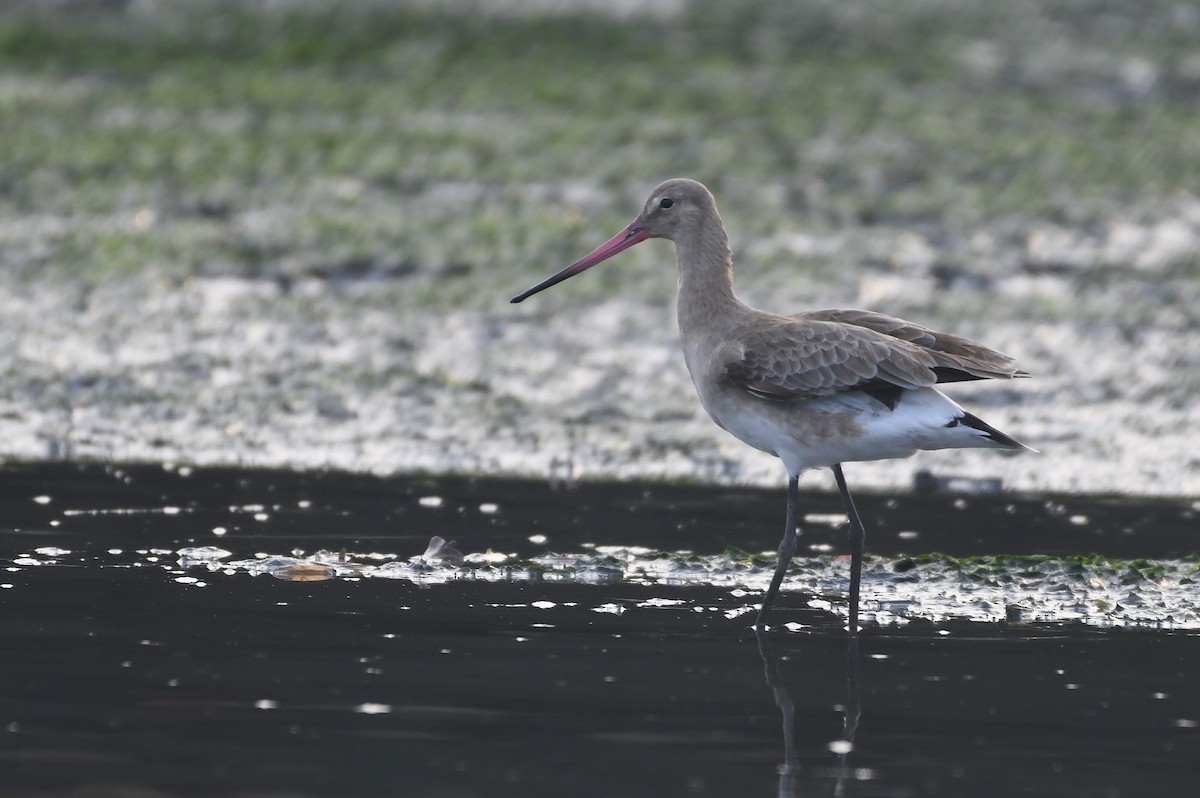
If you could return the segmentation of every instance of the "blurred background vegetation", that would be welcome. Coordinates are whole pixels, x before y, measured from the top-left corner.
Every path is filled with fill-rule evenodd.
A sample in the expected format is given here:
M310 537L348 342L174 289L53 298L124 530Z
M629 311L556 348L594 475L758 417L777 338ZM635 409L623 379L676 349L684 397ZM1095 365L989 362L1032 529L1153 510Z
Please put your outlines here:
M1086 378L1088 400L1123 399L1129 364L1069 366L1079 347L1093 341L1101 356L1128 360L1154 348L1153 371L1132 381L1179 412L1200 383L1192 347L1156 348L1158 339L1185 341L1200 322L1200 200L1200 7L1183 2L925 0L903 3L872 0L634 2L233 0L14 0L0 10L0 260L11 284L108 285L150 278L175 288L203 278L376 281L373 297L343 298L351 312L386 306L408 351L426 351L419 330L457 312L500 324L516 318L506 299L599 243L637 212L647 189L669 176L692 176L712 186L733 236L745 298L783 312L830 304L859 304L958 329L1013 349L1039 375L1045 401L1079 401L1068 387ZM562 325L573 324L566 307L621 296L632 314L669 305L675 284L661 251L647 245L626 262L555 290ZM374 369L423 369L437 381L499 390L480 366L457 372L453 353L442 362L375 364ZM566 340L571 331L555 328L538 346ZM1049 404L1037 431L1051 433Z
M1196 186L1200 175L1200 11L1188 3L1018 2L681 2L604 12L602 3L127 2L17 2L0 14L1 208L10 220L25 214L69 214L78 222L36 253L6 253L10 264L69 269L260 269L273 261L378 258L416 269L520 268L585 247L579 208L593 204L597 186L619 193L621 222L647 185L680 173L703 179L738 216L744 236L761 236L785 224L803 228L894 223L968 227L1012 215L1086 226L1127 205L1144 207ZM281 212L239 225L229 223L256 209ZM124 214L130 225L89 224L109 214Z

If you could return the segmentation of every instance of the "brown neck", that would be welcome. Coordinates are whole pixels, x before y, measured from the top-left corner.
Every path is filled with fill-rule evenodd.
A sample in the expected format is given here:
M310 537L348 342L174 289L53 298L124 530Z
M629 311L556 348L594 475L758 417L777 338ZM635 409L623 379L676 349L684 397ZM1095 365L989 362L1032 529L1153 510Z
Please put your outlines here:
M676 252L679 271L678 314L679 326L684 335L713 327L730 318L732 310L743 307L733 293L731 254L727 235L719 216L714 209L710 219L681 232L675 239Z

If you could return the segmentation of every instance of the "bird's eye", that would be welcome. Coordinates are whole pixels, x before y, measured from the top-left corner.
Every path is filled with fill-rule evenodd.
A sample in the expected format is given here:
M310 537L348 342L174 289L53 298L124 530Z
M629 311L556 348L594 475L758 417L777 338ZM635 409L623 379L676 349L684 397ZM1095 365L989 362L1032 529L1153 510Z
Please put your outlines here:
M674 204L674 200L669 197L663 197L658 204L660 209L667 209L671 208Z

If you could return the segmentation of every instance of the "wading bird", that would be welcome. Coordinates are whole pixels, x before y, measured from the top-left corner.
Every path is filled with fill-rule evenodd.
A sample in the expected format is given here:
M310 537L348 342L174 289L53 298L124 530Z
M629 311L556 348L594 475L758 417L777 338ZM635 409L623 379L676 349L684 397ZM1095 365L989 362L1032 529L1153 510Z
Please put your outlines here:
M1026 376L1009 356L974 342L872 311L839 309L808 312L785 316L750 308L735 297L732 285L732 259L727 235L711 192L698 181L676 178L656 187L641 212L624 230L586 256L511 300L515 304L652 237L674 241L679 275L677 310L685 361L703 407L715 423L749 445L780 458L789 476L786 522L775 571L758 615L756 628L762 630L796 547L798 477L807 468L831 467L848 516L851 555L849 631L856 635L864 530L843 474L841 463L909 457L917 450L976 447L1033 450L969 413L934 387L937 383Z

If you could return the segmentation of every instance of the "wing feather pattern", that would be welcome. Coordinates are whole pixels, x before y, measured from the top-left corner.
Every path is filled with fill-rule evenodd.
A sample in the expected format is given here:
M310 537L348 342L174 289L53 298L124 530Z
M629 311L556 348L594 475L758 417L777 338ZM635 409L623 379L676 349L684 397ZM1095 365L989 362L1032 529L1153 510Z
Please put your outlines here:
M894 317L871 311L848 309L836 309L804 313L791 317L798 321L827 321L869 329L887 336L925 348L935 353L938 382L947 382L982 379L1029 377L1027 373L1016 368L1013 358L996 350L962 337L940 332Z
M758 397L782 401L824 397L847 391L865 391L893 408L902 390L928 387L941 382L1026 376L1007 355L961 337L940 333L884 314L855 310L828 310L770 319L774 323L762 324L762 317L736 332L725 356L725 378Z

